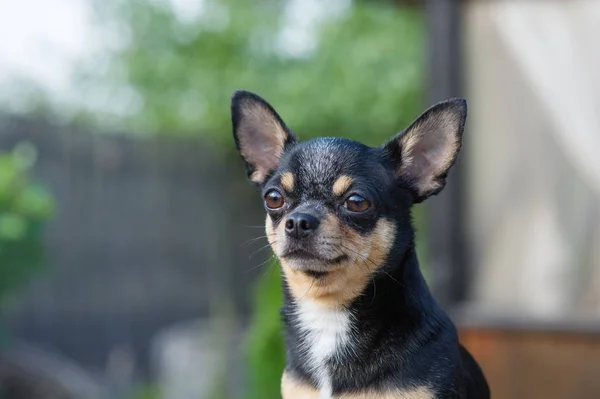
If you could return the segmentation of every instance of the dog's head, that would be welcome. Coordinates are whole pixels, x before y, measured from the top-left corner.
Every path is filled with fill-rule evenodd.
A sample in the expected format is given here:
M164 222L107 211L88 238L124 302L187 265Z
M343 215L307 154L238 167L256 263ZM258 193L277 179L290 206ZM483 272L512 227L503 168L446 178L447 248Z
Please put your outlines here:
M393 250L403 251L411 242L410 206L439 192L444 187L447 173L457 157L466 116L466 102L459 98L440 103L427 110L407 128L381 147L373 148L354 141L340 138L320 138L300 143L268 102L245 90L234 93L231 106L235 143L245 162L249 179L261 188L267 213L266 228L269 243L282 264L288 289L296 299L308 297L336 305L346 304L361 293L372 276L380 270Z

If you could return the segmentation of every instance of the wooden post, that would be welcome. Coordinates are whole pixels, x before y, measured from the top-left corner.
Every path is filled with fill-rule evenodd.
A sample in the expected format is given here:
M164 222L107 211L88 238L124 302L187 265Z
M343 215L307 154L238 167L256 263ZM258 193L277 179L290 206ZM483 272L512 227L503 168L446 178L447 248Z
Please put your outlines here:
M458 161L450 172L448 182L441 194L427 201L429 253L430 281L435 295L444 306L452 305L464 299L467 293L468 283L468 267L465 249L464 202L464 182L462 168L465 163ZM461 71L462 49L460 37L460 19L461 5L459 0L426 0L425 5L428 39L428 103L432 104L453 97L461 96L462 92ZM468 134L464 136L468 139Z

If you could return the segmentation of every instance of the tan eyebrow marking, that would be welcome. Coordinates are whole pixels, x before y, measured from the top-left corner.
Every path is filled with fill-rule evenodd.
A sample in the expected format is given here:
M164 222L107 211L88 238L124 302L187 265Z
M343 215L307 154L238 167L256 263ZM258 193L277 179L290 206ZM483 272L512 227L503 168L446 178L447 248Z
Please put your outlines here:
M294 176L291 172L287 172L283 174L282 174L280 178L280 182L282 186L285 190L289 192L293 191L294 187Z
M352 184L353 183L353 179L346 175L342 175L337 179L333 185L332 190L334 195L336 196L340 196L346 192Z

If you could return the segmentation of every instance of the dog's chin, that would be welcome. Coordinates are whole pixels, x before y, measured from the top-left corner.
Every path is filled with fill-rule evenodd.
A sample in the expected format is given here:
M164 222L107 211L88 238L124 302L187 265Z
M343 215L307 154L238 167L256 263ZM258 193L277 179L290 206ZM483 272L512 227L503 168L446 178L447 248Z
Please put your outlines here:
M330 272L338 268L348 257L345 255L341 255L331 258L322 256L304 251L294 251L283 255L281 257L290 268L300 271L312 277L317 278L325 276Z

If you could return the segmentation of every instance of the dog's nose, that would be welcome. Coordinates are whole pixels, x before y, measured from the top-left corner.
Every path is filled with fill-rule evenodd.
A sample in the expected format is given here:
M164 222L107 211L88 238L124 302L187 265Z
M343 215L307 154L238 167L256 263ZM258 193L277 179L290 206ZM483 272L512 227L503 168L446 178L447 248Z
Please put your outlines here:
M319 224L319 219L312 215L304 213L295 213L290 215L285 222L285 230L287 235L293 237L297 238L301 238L306 237L310 235L318 228Z

